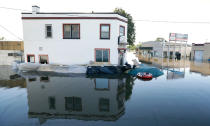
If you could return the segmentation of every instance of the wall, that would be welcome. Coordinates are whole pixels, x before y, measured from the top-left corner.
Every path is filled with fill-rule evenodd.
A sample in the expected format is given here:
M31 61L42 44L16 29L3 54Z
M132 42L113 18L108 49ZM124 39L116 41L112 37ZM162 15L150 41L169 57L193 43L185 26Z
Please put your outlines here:
M195 60L194 59L194 55L196 50L199 51L204 51L203 56L203 60L205 60L205 61L209 59L210 59L210 43L206 43L204 44L193 44L191 54L191 59Z
M11 64L15 61L21 61L22 57L20 56L8 56L8 53L19 53L19 54L23 52L16 50L0 50L0 65L13 65Z
M24 49L24 45L22 41L0 41L0 50L18 50L23 51Z
M45 20L41 19L23 19L23 28L24 42L25 58L27 54L35 54L35 61L37 62L39 61L38 56L40 54L48 54L49 58L49 63L54 64L88 64L90 60L94 61L95 59L94 48L110 48L110 64L118 64L118 46L119 26L121 25L125 26L127 31L127 23L117 20L99 19L101 20L91 19L92 20L85 19L79 20L81 19L49 19ZM80 23L80 39L63 39L63 23ZM110 40L99 40L100 34L100 24L111 24L111 36ZM45 39L45 24L52 24L53 37ZM43 47L43 51L39 51L39 47Z

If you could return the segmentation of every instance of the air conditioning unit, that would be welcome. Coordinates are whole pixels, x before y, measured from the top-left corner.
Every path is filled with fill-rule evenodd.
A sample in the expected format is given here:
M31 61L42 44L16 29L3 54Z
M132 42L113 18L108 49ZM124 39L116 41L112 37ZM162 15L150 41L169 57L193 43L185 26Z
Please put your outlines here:
M126 40L125 36L119 36L118 41L119 44L127 44L127 38Z

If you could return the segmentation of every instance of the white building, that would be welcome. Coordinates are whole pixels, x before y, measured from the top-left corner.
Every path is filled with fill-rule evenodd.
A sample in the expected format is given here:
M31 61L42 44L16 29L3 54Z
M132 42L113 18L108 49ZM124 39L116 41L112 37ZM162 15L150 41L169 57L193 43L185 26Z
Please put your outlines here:
M192 46L184 43L165 42L153 41L149 41L147 42L143 42L140 48L139 49L139 53L141 56L152 57L159 57L168 58L166 57L173 58L174 56L178 59L186 57L185 56L185 52L187 57L191 56L190 55Z
M12 63L16 61L21 62L23 59L23 42L21 41L0 41L0 65L12 65Z
M39 12L39 6L32 6L32 13L22 13L23 30L24 40L24 44L25 58L26 62L44 63L57 64L89 64L91 60L96 64L102 64L106 65L111 64L121 64L125 62L125 55L127 39L127 18L114 13L45 13Z

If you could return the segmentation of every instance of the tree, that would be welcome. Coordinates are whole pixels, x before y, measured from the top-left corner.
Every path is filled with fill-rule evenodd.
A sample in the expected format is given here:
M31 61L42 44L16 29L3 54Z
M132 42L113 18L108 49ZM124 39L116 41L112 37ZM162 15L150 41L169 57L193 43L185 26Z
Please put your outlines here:
M155 41L160 42L164 42L162 41L167 42L164 38L160 37L158 37L158 39L157 37Z
M135 25L133 21L133 19L131 15L125 12L126 11L120 8L115 8L114 13L116 13L127 18L128 19L127 34L127 40L129 45L133 45L135 41Z
M134 50L138 47L137 46L133 44L134 45L130 45L129 44L128 49L132 50Z
M0 37L0 40L5 40L5 38L4 37Z

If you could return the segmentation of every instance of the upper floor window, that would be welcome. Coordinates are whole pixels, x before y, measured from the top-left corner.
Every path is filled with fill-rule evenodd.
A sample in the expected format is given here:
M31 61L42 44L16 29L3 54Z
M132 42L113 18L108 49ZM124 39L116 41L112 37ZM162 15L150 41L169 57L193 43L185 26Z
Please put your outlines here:
M52 25L50 24L46 24L45 27L45 37L48 38L52 38Z
M100 27L100 39L110 39L110 24L101 24Z
M109 112L110 108L109 110L110 106L110 102L109 99L105 98L100 98L99 101L99 111L102 112Z
M80 24L63 24L63 39L80 39Z
M124 26L120 26L120 31L119 29L120 33L120 36L125 36L125 27Z

